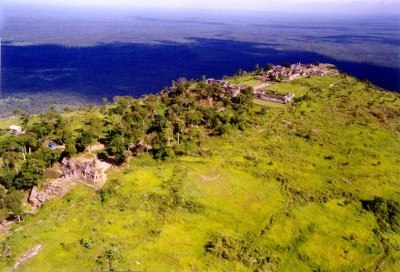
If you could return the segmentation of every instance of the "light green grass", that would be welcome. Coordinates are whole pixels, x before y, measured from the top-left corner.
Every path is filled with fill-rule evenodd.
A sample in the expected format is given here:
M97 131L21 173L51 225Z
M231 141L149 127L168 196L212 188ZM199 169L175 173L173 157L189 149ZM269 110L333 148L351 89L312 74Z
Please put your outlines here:
M286 105L284 104L274 102L270 101L268 101L260 99L254 99L253 102L258 105L265 106L273 108L278 108L282 109L286 108Z
M400 112L400 101L395 94L368 91L366 85L351 78L339 76L312 78L273 85L276 90L285 92L293 89L297 97L308 92L310 100L278 107L269 103L253 106L253 123L244 131L233 130L227 135L210 138L203 148L210 150L211 156L204 157L195 155L179 157L162 162L155 161L147 154L132 159L125 168L116 168L109 172L105 188L112 191L103 204L99 194L80 185L63 198L46 203L36 215L27 216L24 221L13 226L9 239L1 242L10 245L12 257L3 259L0 269L9 270L15 259L37 243L45 246L38 255L21 267L18 271L85 271L110 269L103 257L106 250L117 247L122 257L113 264L117 270L192 271L251 271L255 270L238 261L229 261L206 253L204 247L214 233L240 240L250 234L255 236L254 245L267 251L271 261L264 268L273 271L357 271L363 268L370 272L379 264L384 271L395 271L399 264L389 258L400 254L392 248L386 256L384 246L374 229L380 228L373 214L363 209L360 200L370 200L377 196L399 201L400 143L396 129L399 117L388 113L386 121L378 120L370 111L376 109ZM204 205L204 209L196 214L180 208L159 214L149 198L151 194L168 194L162 185L178 172L182 175L181 197ZM384 234L393 248L400 237L399 233L391 231ZM75 119L77 128L85 116L71 114L68 118ZM86 249L80 242L81 238L90 241L91 247ZM262 106L267 108L265 115L257 115ZM323 89L309 92L310 87L319 87ZM339 82L335 88L328 87L335 82ZM374 106L368 107L368 101L374 101Z
M228 77L227 81L233 84L240 85L245 85L253 87L261 83L261 80L256 79L254 75L255 74L247 74L247 75L235 77L229 78Z

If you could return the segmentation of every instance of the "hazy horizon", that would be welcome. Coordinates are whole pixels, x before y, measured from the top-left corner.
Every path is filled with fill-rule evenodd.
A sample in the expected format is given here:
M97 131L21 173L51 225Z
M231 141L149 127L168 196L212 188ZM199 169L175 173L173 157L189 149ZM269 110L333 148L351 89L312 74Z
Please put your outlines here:
M88 0L84 1L74 0L3 0L1 5L4 9L11 7L61 8L92 10L104 10L105 8L109 10L119 11L150 10L163 10L167 11L180 10L182 11L187 10L195 11L227 13L232 12L271 12L317 14L329 14L337 16L350 15L400 15L400 1L396 0L369 0L365 1L343 0L338 0L334 1L330 0L290 0L278 1L250 0L245 2L237 0L224 0L216 2L211 0L200 1L188 0L184 1L178 0L170 0L164 1L160 0L140 1L115 0L111 2L106 0Z
M336 65L343 71L361 78L366 78L378 85L399 92L400 25L397 16L383 15L379 12L367 14L359 12L350 15L349 11L323 13L321 9L312 9L293 12L252 10L240 11L208 9L193 9L199 6L182 5L177 9L173 9L177 2L166 1L169 5L155 8L132 6L129 2L124 10L121 0L117 0L117 5L110 7L100 0L97 5L87 1L85 5L77 5L75 0L66 5L64 1L55 1L52 6L48 1L42 0L33 5L32 1L22 0L12 3L8 0L2 3L3 8L1 37L3 41L3 91L9 95L47 91L61 91L65 93L84 93L92 95L93 101L98 101L98 97L111 97L115 95L128 95L139 96L144 93L156 92L178 77L199 78L204 74L216 78L232 74L239 69L252 70L257 63L263 65L267 63L326 61ZM337 1L336 8L358 4L350 1ZM396 5L396 1L383 1L381 10L391 5ZM306 0L302 4L317 6L317 2ZM263 1L251 1L243 4L261 5ZM284 7L275 1L271 8ZM370 8L379 1L368 1ZM155 5L160 1L150 1L149 5ZM332 2L323 1L327 8ZM235 8L235 0L230 8ZM285 1L286 5L294 1Z

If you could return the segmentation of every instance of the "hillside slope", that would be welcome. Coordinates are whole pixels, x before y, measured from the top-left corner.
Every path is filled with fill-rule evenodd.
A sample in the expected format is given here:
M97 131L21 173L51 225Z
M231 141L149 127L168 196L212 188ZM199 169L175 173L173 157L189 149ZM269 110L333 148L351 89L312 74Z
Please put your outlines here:
M42 251L17 269L21 271L83 271L96 270L215 271L398 271L400 254L399 250L400 230L399 222L400 182L400 95L378 89L374 86L343 75L331 76L306 78L268 86L273 90L280 92L294 92L297 98L295 102L285 105L256 100L250 109L246 125L240 129L232 129L220 136L207 138L201 143L201 152L193 151L160 160L153 159L150 154L144 153L109 171L107 184L98 192L80 185L63 198L48 202L34 215L26 216L21 223L15 223L9 233L1 242L2 252L11 252L0 257L1 270L10 270L16 259L36 245L43 245ZM238 84L249 79L243 78L236 79Z

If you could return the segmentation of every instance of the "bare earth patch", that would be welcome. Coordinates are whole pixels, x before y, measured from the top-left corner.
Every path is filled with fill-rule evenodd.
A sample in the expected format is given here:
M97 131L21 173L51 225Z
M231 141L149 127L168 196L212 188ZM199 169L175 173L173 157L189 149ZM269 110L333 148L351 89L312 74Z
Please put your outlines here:
M18 267L26 262L32 258L37 255L42 248L42 245L39 244L25 252L25 254L16 261L13 267L13 269L17 269Z

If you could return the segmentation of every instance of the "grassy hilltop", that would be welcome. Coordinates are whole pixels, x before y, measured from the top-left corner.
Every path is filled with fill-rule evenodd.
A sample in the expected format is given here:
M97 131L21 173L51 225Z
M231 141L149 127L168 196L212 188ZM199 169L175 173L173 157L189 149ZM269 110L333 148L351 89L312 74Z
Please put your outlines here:
M44 245L39 254L18 268L19 271L86 271L106 269L144 271L399 271L400 263L400 205L400 96L345 75L330 75L323 77L311 77L272 85L267 88L281 93L294 92L297 100L286 105L256 100L247 105L244 120L220 124L211 132L207 129L198 143L192 144L186 134L182 141L187 141L184 147L178 143L172 154L158 145L159 153L144 152L111 169L105 186L97 192L82 185L78 186L61 199L49 201L34 215L23 215L23 220L13 224L8 234L0 234L2 253L0 257L0 271L10 271L15 260L37 244ZM107 110L94 108L63 114L63 118L77 136L84 127L89 115L107 119L105 111L117 107L110 104ZM256 85L257 81L251 74L230 80L236 84ZM156 116L165 113L166 107L155 105L151 111ZM4 129L19 120L0 121L0 128ZM191 91L185 90L178 97L188 97ZM39 117L33 116L28 124L38 121ZM240 118L234 115L231 120Z

